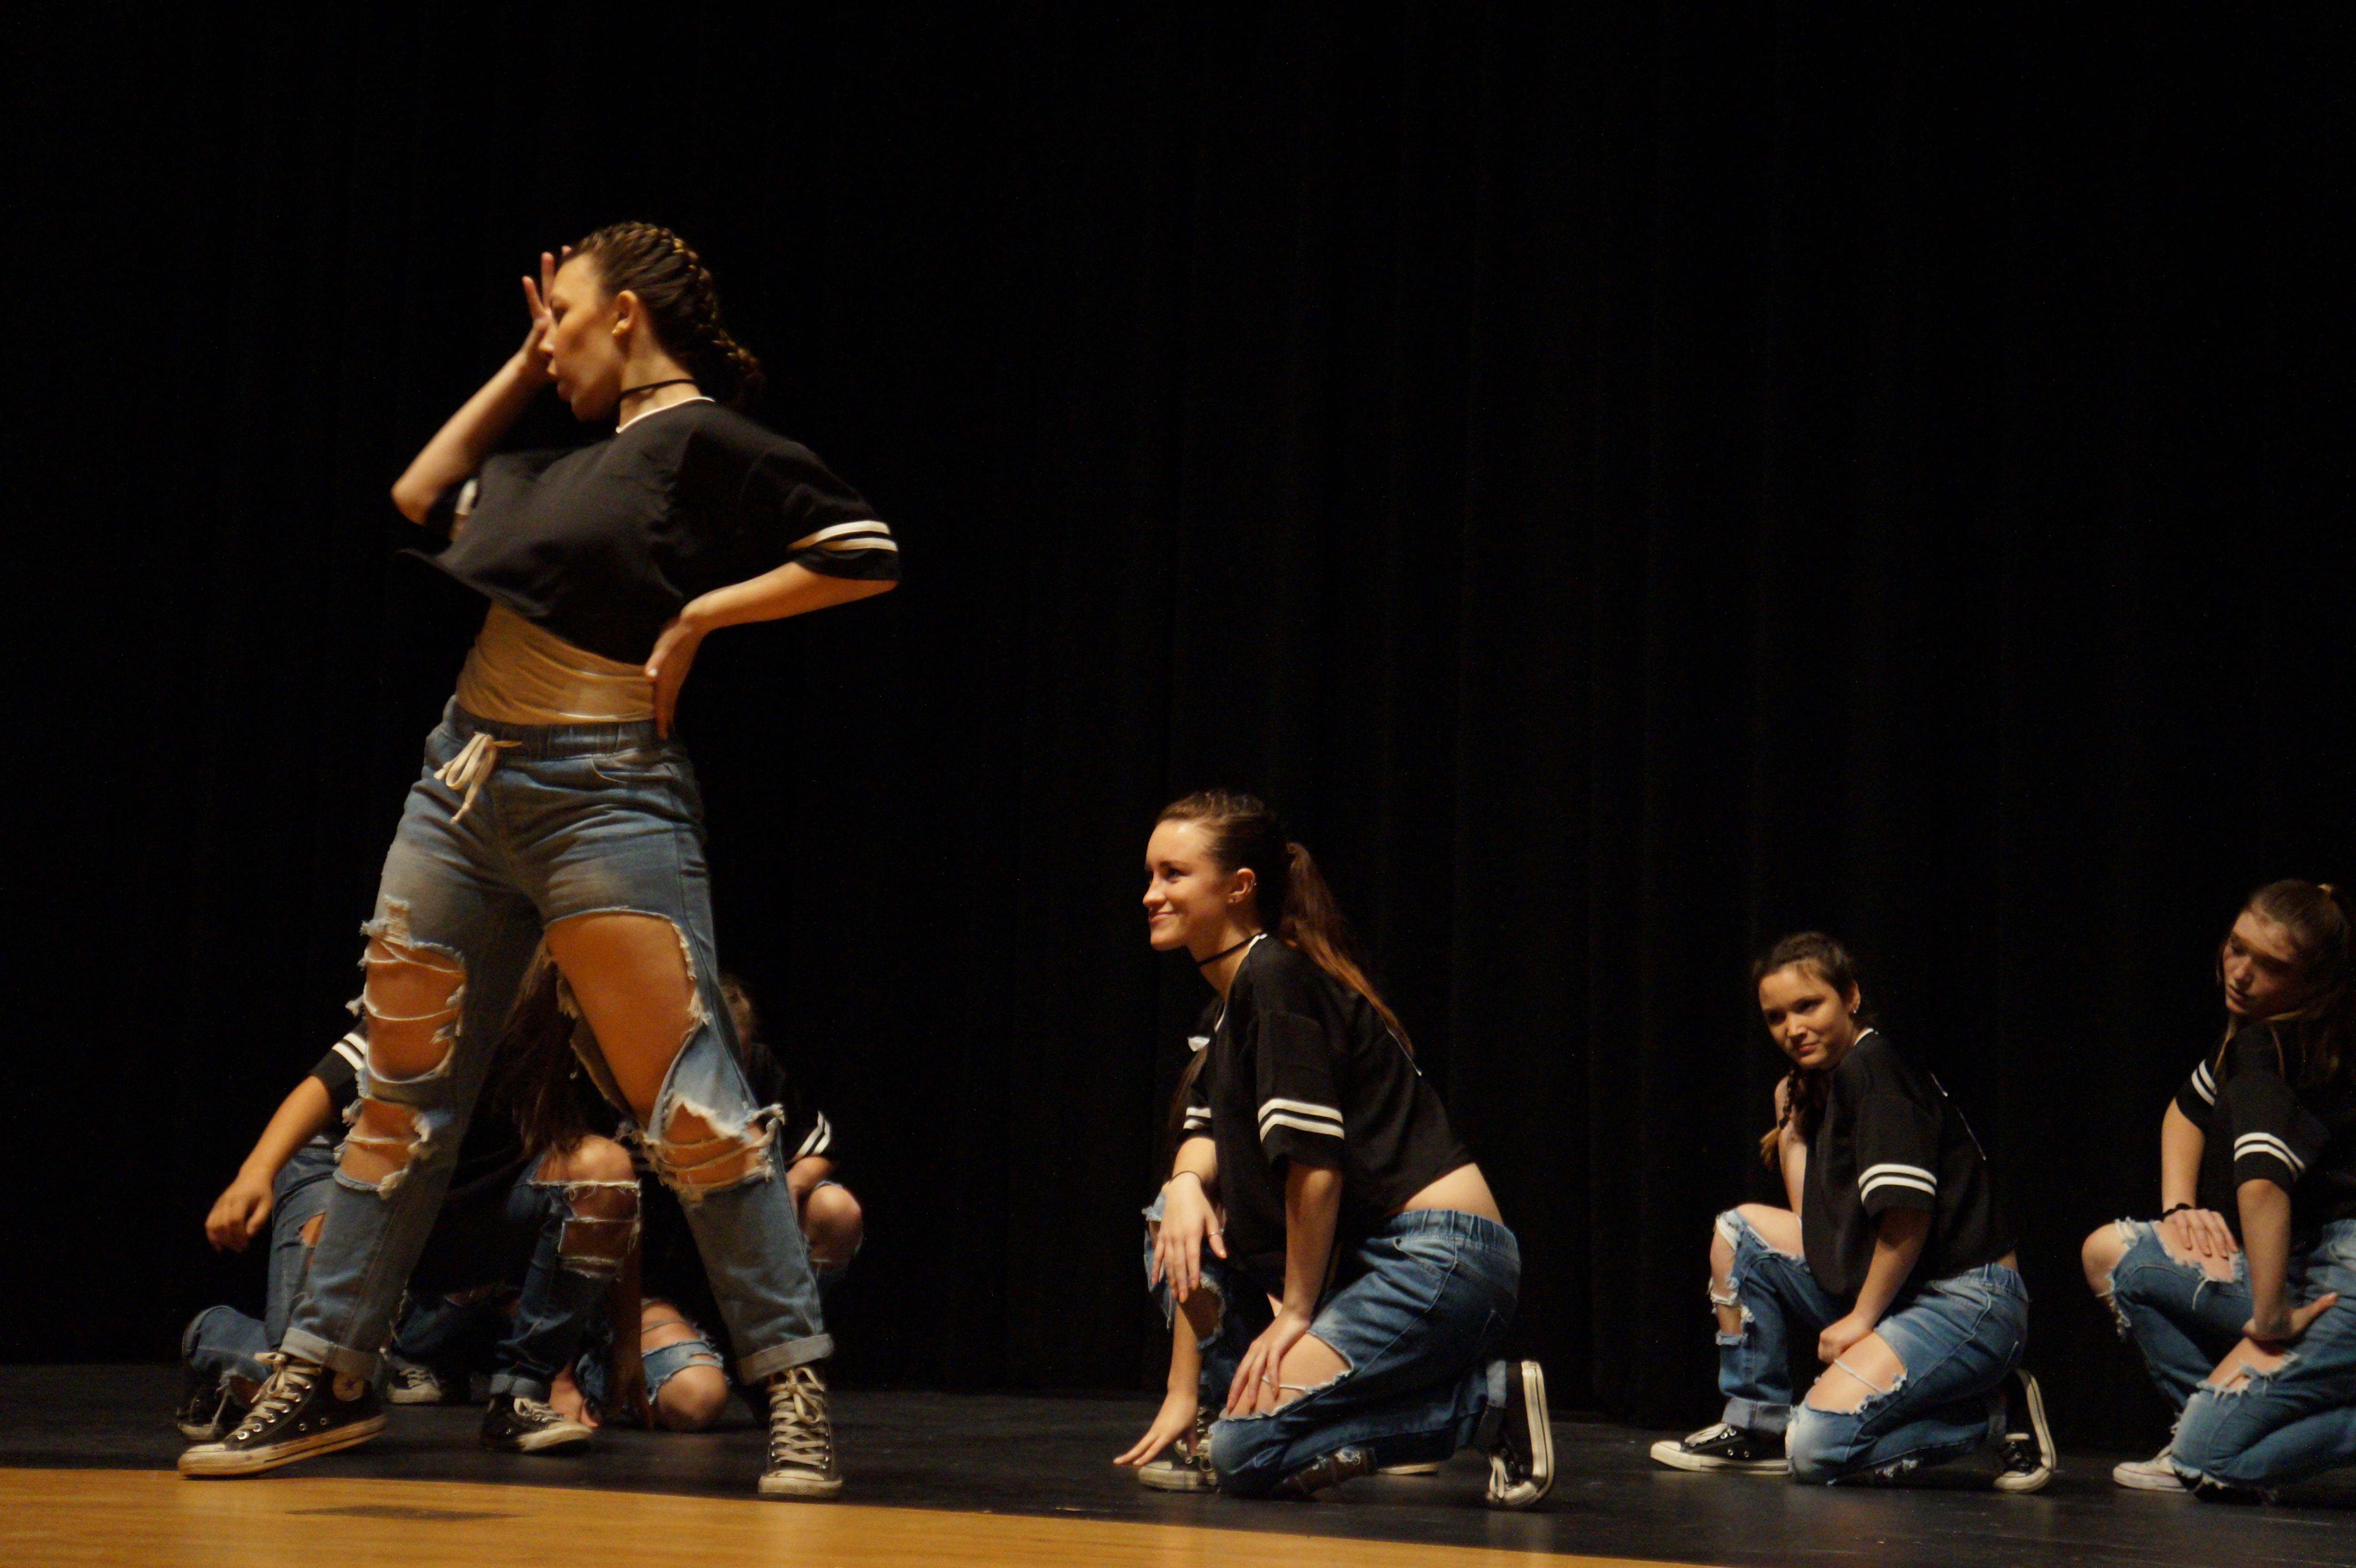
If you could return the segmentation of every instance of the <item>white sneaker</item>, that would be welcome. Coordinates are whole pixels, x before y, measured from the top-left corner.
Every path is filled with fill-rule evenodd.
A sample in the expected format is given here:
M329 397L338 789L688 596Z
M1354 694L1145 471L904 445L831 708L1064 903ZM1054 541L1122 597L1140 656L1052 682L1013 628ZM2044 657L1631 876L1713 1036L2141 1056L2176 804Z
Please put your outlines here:
M2125 1488L2161 1492L2183 1492L2188 1489L2170 1462L2172 1445L2162 1448L2151 1460L2125 1462L2115 1467L2112 1475L2115 1484Z

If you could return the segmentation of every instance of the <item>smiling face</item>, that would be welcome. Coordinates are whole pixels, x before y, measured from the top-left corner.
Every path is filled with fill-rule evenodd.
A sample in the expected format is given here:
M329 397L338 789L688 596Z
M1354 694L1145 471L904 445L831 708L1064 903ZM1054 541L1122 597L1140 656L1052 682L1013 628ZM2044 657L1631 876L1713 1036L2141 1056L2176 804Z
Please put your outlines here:
M2304 967L2290 933L2280 923L2245 908L2237 919L2220 952L2220 973L2226 1007L2235 1017L2266 1019L2295 1010L2304 1001L2305 983Z
M594 258L574 255L557 271L546 302L554 321L542 344L558 393L584 421L605 418L612 412L623 384L626 335L642 328L632 295L608 293Z
M1199 959L1214 955L1258 927L1254 874L1248 867L1229 873L1212 858L1201 824L1175 819L1157 823L1147 847L1148 883L1142 901L1148 923L1150 945L1156 951L1187 950Z
M1860 999L1854 986L1844 995L1808 965L1794 964L1770 973L1759 981L1758 994L1762 1018L1778 1048L1805 1071L1824 1071L1837 1066L1855 1043L1859 1031L1853 1014Z

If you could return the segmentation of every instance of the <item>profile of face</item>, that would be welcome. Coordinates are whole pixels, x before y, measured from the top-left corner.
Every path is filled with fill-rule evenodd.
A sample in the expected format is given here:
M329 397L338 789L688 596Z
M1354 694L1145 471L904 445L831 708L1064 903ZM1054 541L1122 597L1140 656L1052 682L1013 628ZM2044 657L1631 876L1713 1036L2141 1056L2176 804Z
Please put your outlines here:
M1837 1066L1856 1042L1859 1032L1854 1015L1861 998L1854 985L1844 994L1807 964L1794 964L1770 973L1759 981L1758 997L1764 1023L1779 1049L1805 1071L1824 1071Z
M545 302L552 322L541 345L558 393L584 422L610 416L622 390L629 335L646 328L634 294L609 293L594 258L573 254L556 271Z
M1253 895L1256 875L1247 867L1229 873L1211 856L1203 826L1192 821L1166 820L1156 825L1147 846L1148 883L1142 900L1148 923L1150 945L1156 951L1188 950L1203 957L1230 944L1229 931L1258 928Z
M2292 934L2279 923L2249 909L2243 910L2221 948L2219 968L2226 1008L2237 1018L2266 1019L2296 1010L2304 999L2303 966Z

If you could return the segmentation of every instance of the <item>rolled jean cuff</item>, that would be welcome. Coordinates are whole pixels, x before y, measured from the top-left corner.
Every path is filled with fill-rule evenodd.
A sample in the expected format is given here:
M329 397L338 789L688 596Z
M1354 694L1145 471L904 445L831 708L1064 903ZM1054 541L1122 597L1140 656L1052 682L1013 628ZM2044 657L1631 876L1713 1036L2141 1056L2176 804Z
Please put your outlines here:
M364 1380L373 1381L382 1358L377 1355L351 1349L326 1340L301 1328L290 1328L279 1349L289 1354Z
M510 1395L546 1403L552 1394L552 1385L549 1381L531 1378L517 1372L503 1371L494 1374L489 1381L488 1392L492 1399Z
M1786 1431L1790 1423L1791 1405L1783 1403L1772 1403L1741 1397L1731 1397L1727 1402L1722 1418L1726 1424L1759 1435L1782 1436Z
M745 1357L739 1361L739 1377L747 1384L757 1385L775 1373L830 1357L835 1348L831 1336L824 1333L808 1338L787 1341Z

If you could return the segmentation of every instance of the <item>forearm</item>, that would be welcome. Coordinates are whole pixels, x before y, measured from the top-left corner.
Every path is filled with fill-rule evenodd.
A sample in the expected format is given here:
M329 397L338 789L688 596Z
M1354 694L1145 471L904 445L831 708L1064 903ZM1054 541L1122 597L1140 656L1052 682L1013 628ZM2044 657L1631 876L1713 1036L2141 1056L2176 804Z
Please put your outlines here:
M680 620L701 634L728 626L769 621L804 613L884 592L895 584L888 581L856 580L830 576L790 562L767 573L704 593L682 608Z
M1902 1287L1917 1262L1926 1242L1931 1215L1925 1211L1901 1208L1886 1211L1879 1218L1873 1255L1866 1279L1858 1292L1853 1316L1867 1323L1878 1323Z
M1312 1315L1324 1284L1342 1195L1342 1179L1339 1172L1294 1161L1288 1161L1286 1179L1286 1259L1283 1308L1304 1318Z
M394 506L412 522L423 523L436 496L450 485L477 471L500 437L510 428L548 380L544 369L519 355L508 362L455 413L425 445L392 486Z
M2285 1296L2291 1216L2290 1194L2273 1181L2261 1179L2241 1182L2237 1194L2247 1278L2255 1322L2267 1323L2286 1313L2288 1304Z
M1199 1346L1192 1325L1183 1312L1173 1312L1172 1349L1166 1388L1167 1394L1199 1397L1201 1357Z
M1181 1175L1190 1175L1199 1181L1207 1194L1215 1189L1217 1178L1216 1145L1209 1137L1193 1137L1180 1144L1173 1158L1171 1180L1174 1182Z
M2198 1204L2198 1178L2206 1141L2204 1133L2171 1101L2164 1116L2161 1132L2160 1191L2162 1211Z
M273 1180L294 1152L327 1127L333 1116L333 1106L327 1088L316 1077L306 1075L281 1104L240 1168L241 1174L267 1183Z

